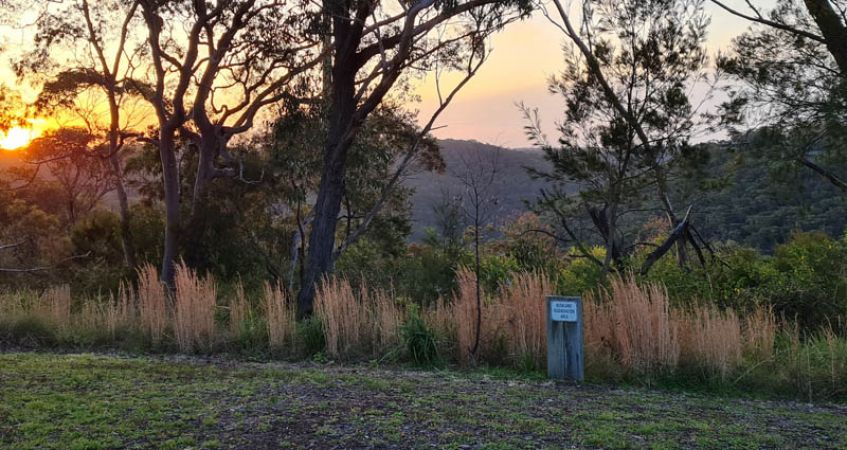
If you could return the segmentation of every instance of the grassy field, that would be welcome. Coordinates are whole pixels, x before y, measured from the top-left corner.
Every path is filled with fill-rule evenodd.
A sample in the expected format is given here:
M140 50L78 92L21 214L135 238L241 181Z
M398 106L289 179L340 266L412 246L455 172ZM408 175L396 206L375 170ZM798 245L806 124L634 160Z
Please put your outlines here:
M0 355L0 447L11 449L46 448L69 449L132 448L184 449L189 448L471 448L501 449L518 448L847 448L847 407L687 395L637 389L563 385L539 380L506 380L474 373L392 371L361 367L243 363L222 360L129 358L108 356L10 353Z

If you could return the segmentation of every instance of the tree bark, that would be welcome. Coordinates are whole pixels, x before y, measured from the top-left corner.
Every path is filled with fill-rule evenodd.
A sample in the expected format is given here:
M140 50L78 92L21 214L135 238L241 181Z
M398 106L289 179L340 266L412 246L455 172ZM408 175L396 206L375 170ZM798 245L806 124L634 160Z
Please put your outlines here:
M847 26L828 0L804 0L807 9L819 28L825 40L825 45L834 58L842 74L847 76Z
M123 168L120 157L116 151L109 156L110 163L114 172L116 192L118 196L120 224L121 242L125 263L129 271L134 270L137 266L131 231L131 214L129 204L128 196L123 175Z
M180 194L178 162L176 156L176 145L173 130L163 129L160 133L160 140L159 147L162 166L162 174L164 189L164 198L166 222L161 278L163 283L171 291L175 290L175 265L178 252L178 245L180 229Z
M200 126L200 134L190 136L198 150L198 157L192 196L190 200L190 206L187 219L184 228L185 233L183 246L186 263L195 267L202 263L202 257L201 244L206 236L208 214L206 210L209 194L209 187L216 175L215 161L220 152L219 148L223 145L223 140L218 133L218 127L210 123Z
M193 218L197 213L199 208L204 204L207 191L210 183L214 176L214 161L216 157L220 143L219 138L211 132L201 134L198 144L198 163L194 185L191 207L191 214Z
M338 218L345 191L346 161L348 151L365 116L359 113L356 97L356 75L361 66L359 59L358 48L363 36L364 21L371 11L371 5L367 3L360 4L351 18L346 4L326 1L324 7L327 17L332 17L333 55L328 95L329 109L327 139L325 144L323 167L309 240L303 283L298 294L298 317L303 318L312 315L317 284L323 276L332 269L335 249Z
M120 112L114 81L111 80L107 90L109 98L110 114L109 155L109 160L113 173L119 206L121 241L124 258L127 269L131 271L135 269L137 264L131 232L131 217L127 192L124 177L123 167L120 155L122 144L120 140Z
M338 52L332 78L328 138L325 145L323 167L309 240L306 268L298 298L298 315L302 318L312 315L316 286L322 276L331 270L335 247L338 218L345 191L346 161L348 151L351 144L355 126L354 117L356 111L355 90L355 80L356 66L353 60L355 48L348 52ZM344 42L347 34L344 30L349 29L349 25L345 23L336 34L336 41ZM336 19L336 29L344 21Z
M338 219L345 188L345 169L346 149L330 143L326 149L325 156L329 162L324 167L318 195L314 211L315 216L310 235L305 275L298 297L298 315L302 318L312 314L316 285L324 274L331 270L335 243L335 236Z

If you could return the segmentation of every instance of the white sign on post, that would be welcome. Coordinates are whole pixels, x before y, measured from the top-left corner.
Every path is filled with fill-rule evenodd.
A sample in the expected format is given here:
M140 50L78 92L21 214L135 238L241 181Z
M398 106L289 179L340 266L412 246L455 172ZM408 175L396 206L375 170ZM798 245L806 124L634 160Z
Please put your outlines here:
M579 382L584 379L583 333L582 326L582 303L579 297L548 296L547 301L547 353L548 377L555 379L568 379Z
M557 322L578 322L578 307L576 301L558 300L551 300L550 304L551 310L551 320Z

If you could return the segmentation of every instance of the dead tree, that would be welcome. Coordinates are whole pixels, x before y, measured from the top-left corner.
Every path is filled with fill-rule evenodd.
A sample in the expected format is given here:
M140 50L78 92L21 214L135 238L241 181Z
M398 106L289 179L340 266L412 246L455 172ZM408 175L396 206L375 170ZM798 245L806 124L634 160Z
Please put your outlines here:
M492 221L496 214L496 207L499 202L498 182L499 162L499 150L489 151L477 148L468 155L462 155L460 166L455 173L463 187L463 191L460 195L461 201L461 208L469 224L473 239L474 259L476 310L474 344L469 350L472 357L476 357L480 342L481 335L482 315L481 255L484 230Z

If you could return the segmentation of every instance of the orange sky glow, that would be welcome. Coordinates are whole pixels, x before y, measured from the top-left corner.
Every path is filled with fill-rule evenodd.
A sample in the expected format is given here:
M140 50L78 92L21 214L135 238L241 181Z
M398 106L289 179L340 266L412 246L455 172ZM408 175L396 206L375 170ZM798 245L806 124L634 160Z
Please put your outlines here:
M48 127L46 121L42 119L30 119L24 124L20 124L10 127L7 131L0 130L0 149L7 151L15 151L25 148L32 140L41 136Z
M494 37L491 43L493 53L475 78L464 89L439 119L435 135L440 138L471 139L506 147L526 147L530 145L523 131L524 121L516 103L523 103L532 108L538 108L547 130L555 137L555 121L561 117L563 106L561 100L547 91L548 79L562 68L562 47L564 40L560 32L539 13L529 19L511 25ZM708 3L706 9L712 18L708 47L712 55L728 48L732 38L749 25ZM11 150L22 148L45 131L58 125L55 118L30 121L0 133L0 149ZM420 110L420 121L427 121L431 112L438 107L434 76L428 75L417 82L416 91L422 102L409 105L410 109ZM26 86L17 86L7 61L0 60L0 82L21 89L25 97L35 98L36 93ZM0 27L0 39L11 47L25 45L27 38L19 32L11 32ZM442 87L446 91L461 78L459 74L443 80ZM744 0L728 0L729 5L744 8ZM150 122L142 118L138 123Z

